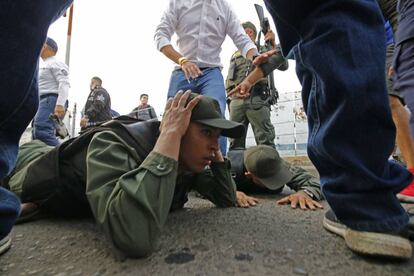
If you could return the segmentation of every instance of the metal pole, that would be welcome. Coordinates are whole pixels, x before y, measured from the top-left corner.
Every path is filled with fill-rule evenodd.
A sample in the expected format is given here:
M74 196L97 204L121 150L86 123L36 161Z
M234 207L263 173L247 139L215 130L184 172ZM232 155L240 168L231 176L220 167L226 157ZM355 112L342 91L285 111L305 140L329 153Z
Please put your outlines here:
M65 62L69 67L70 59L71 41L72 30L73 12L74 8L74 4L72 4L69 11L68 27L67 38L66 53Z
M71 137L75 137L76 120L77 109L77 105L75 102L74 105L72 113L72 122Z

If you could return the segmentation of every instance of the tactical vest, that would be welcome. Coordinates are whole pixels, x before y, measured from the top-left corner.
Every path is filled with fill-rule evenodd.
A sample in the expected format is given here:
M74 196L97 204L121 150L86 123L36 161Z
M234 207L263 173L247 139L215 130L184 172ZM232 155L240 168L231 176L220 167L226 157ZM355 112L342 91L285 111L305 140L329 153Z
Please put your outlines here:
M228 92L231 90L243 81L251 70L252 66L252 62L241 55L240 51L236 51L232 56L231 59L228 73L226 81L226 91Z
M231 57L229 69L226 81L226 89L227 93L229 92L243 81L246 77L254 68L254 67L251 61L243 56L240 51L236 51ZM266 52L267 48L263 46L260 49L260 53ZM262 85L266 85L266 78L259 82Z
M78 183L78 178L72 171L65 171L65 177L62 177L59 169L60 163L87 147L96 133L108 130L113 131L124 140L127 144L135 149L139 156L145 158L155 145L160 122L155 120L151 120L144 122L125 116L121 116L98 127L91 128L79 136L71 139L59 145L31 164L24 181L22 185L22 202L33 202L38 203L41 208L46 211L60 216L71 217L85 216L90 214L90 208L86 196L84 187ZM137 160L138 163L144 160Z

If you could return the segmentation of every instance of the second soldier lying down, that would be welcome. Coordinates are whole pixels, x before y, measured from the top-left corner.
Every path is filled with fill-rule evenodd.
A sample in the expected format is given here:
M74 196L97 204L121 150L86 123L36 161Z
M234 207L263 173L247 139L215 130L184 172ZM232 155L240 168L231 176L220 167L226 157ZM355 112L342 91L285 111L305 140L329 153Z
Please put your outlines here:
M281 158L275 148L265 145L260 145L246 149L234 149L229 151L227 156L231 163L232 174L237 186L237 204L241 207L248 207L257 203L258 200L243 193L254 194L277 194L281 192L285 185L297 192L276 201L279 204L291 204L292 208L311 209L323 208L319 201L323 199L318 179L304 169L290 164Z

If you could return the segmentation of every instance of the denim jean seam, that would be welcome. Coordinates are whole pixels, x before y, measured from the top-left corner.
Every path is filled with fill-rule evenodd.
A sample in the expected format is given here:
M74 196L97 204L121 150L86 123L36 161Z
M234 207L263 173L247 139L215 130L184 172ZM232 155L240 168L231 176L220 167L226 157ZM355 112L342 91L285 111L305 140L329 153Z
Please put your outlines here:
M320 127L320 119L318 107L316 98L317 94L316 91L317 87L315 74L303 61L302 52L301 50L302 46L302 42L299 42L297 46L294 50L296 58L296 62L300 62L303 67L304 67L311 72L312 72L312 86L309 95L315 107L316 121L314 116L312 118L314 122L312 129L308 135L308 142L311 144L310 142L313 141ZM311 96L314 95L313 97Z

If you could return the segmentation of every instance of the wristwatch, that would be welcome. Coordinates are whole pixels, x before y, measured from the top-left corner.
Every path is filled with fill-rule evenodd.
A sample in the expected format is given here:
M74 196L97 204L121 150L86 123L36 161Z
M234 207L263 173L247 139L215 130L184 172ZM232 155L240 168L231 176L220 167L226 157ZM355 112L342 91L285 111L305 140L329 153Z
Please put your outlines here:
M302 191L308 195L311 199L315 199L315 196L312 192L305 188L305 189L300 190Z

